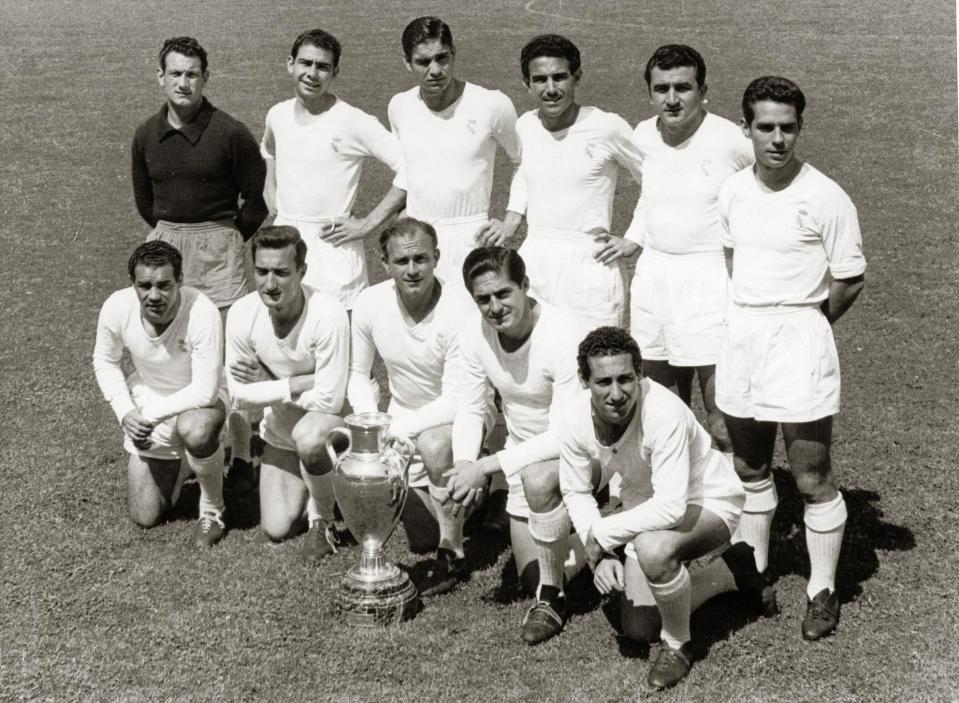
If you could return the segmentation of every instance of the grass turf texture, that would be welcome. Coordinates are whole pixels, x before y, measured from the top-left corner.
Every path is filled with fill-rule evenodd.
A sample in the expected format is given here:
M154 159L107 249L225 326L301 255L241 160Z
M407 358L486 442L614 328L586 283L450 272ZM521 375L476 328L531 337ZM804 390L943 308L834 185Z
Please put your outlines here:
M646 56L661 43L680 40L700 48L709 64L710 110L735 119L742 88L754 76L776 72L796 79L810 100L799 150L849 192L859 209L869 263L866 293L836 330L844 372L844 409L837 423L834 464L850 510L838 582L844 609L838 635L814 645L799 639L807 565L799 501L776 453L781 502L774 526L771 559L784 612L778 619L749 622L734 598L716 599L693 618L699 657L686 683L655 700L955 700L959 670L957 598L956 361L956 70L954 9L936 2L846 4L809 0L756 4L534 0L524 4L342 2L314 8L301 3L51 2L0 8L0 99L5 117L0 139L2 285L0 295L2 538L0 548L0 700L337 700L635 700L646 696L647 651L619 642L589 581L576 584L575 613L564 635L533 649L522 644L518 628L528 601L518 595L507 551L471 541L472 580L455 593L432 601L415 620L387 631L356 632L330 613L330 583L357 560L354 547L311 569L296 561L297 542L268 547L259 536L253 502L240 503L227 517L232 529L219 547L201 554L188 544L197 493L189 491L171 523L140 531L125 517L125 461L115 420L95 386L90 361L97 310L110 291L125 285L125 258L148 230L135 213L129 181L129 147L134 127L161 104L153 74L156 50L167 35L195 34L210 52L212 77L206 92L215 104L245 121L258 136L268 107L293 93L283 62L296 31L319 24L335 32L346 47L336 93L385 120L387 98L411 85L400 59L399 33L409 18L432 11L454 27L459 75L507 92L521 111L530 107L519 78L518 54L523 41L542 31L564 32L580 45L585 59L581 98L636 121L650 115L641 74ZM369 165L356 209L364 214L389 184L385 169ZM638 190L623 176L613 229L622 233ZM416 571L422 558L409 553L401 530L389 544L389 556ZM508 170L502 163L496 177L495 213L504 207Z

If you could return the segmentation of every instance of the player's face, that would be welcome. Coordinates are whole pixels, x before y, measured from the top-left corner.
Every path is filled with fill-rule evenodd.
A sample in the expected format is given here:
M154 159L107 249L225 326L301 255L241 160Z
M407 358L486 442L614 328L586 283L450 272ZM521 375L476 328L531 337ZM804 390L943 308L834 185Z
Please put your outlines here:
M292 245L279 249L258 247L254 263L254 279L258 294L266 307L273 309L287 309L301 296L301 283L306 267L296 268L295 249Z
M521 336L527 319L530 313L529 300L526 294L529 282L524 280L522 285L515 283L503 272L487 272L473 279L471 294L483 317L498 333L507 337Z
M153 324L166 324L173 320L178 309L180 297L180 283L175 277L172 264L164 264L158 267L141 264L135 267L133 284L140 303L142 317Z
M295 89L297 96L307 104L314 103L322 98L329 91L338 72L338 67L334 67L334 56L329 50L310 44L303 44L298 49L296 57L288 57L287 62L288 72L293 76L295 83Z
M412 233L392 237L387 243L387 255L383 257L383 262L397 289L402 294L415 295L431 288L434 278L434 269L440 253L433 245L432 239L424 232L418 230Z
M455 58L453 51L439 40L435 39L418 44L412 50L407 66L416 79L423 95L442 95L450 86L454 77L453 71Z
M177 52L170 52L165 58L165 69L157 69L158 80L165 93L168 103L176 109L188 112L193 109L198 107L202 99L202 94L208 75L202 72L200 57L186 56Z
M598 417L611 424L620 425L629 419L638 399L640 375L633 366L631 354L623 353L614 355L590 357L587 361L591 373L586 385L590 391L593 409Z
M580 72L572 73L566 58L552 57L537 57L529 63L528 91L537 102L542 115L551 120L559 120L576 108L575 88L580 76Z
M655 67L651 69L649 90L650 94L650 103L657 111L662 124L672 129L680 129L694 123L700 116L703 110L703 101L708 86L699 87L696 80L696 68L692 66L682 66L666 69Z
M747 126L743 120L743 132L751 139L757 164L766 169L781 169L791 165L795 157L795 149L802 125L802 121L793 105L770 101L761 101L753 105L754 115L752 123Z

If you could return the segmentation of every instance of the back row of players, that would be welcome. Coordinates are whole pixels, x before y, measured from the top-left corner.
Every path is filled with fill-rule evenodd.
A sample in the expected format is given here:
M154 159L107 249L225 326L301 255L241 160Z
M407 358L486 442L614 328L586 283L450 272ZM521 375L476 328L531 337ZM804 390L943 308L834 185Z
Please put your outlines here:
M423 466L412 482L440 528L435 578L425 595L447 591L465 576L462 517L486 492L490 476L506 476L513 559L536 600L523 622L523 638L533 644L557 634L567 621L563 581L588 561L600 591L624 591L623 628L629 636L665 641L649 678L654 687L673 685L689 672L689 609L719 591L744 589L764 612L776 610L774 595L763 579L776 494L769 470L777 425L781 425L792 472L803 497L811 568L803 636L814 640L835 629L839 613L835 574L846 514L828 462L833 415L838 411L839 369L830 327L862 289L865 265L855 208L840 187L795 155L805 100L796 84L776 76L757 79L744 92L742 129L705 111L705 66L697 51L677 44L659 48L644 72L656 115L632 131L621 117L575 102L581 56L571 41L556 35L537 36L521 52L522 76L539 108L518 119L507 97L455 78L453 37L442 20L417 18L403 32L404 56L419 85L392 98L389 111L393 133L329 92L341 57L337 41L318 29L298 36L287 62L297 96L270 109L259 149L247 130L201 97L208 76L205 52L192 38L165 42L157 75L168 100L137 132L132 155L138 208L155 230L129 261L133 287L112 295L101 312L94 360L98 379L127 435L130 511L138 524L157 524L189 468L202 489L197 541L211 545L224 533L220 430L230 409L265 408L260 492L263 529L273 540L295 535L306 511L305 552L319 558L334 549L333 496L323 441L339 420L345 393L355 411L376 410L376 391L369 378L375 352L384 359L389 377L393 431L415 437ZM366 218L351 216L364 157L377 157L396 171L393 187ZM619 163L642 182L642 193L625 238L608 231ZM496 143L518 164L504 219L488 218ZM490 386L500 392L508 433L505 449L480 459ZM367 289L363 241L405 207L408 215L380 234L381 256L391 279ZM735 453L735 471L683 403L649 379L672 388L688 403L694 374L699 376L714 443ZM266 217L261 187L265 171L265 202L276 209L276 221L252 238L256 292L246 296L243 243ZM601 518L594 495L615 472L623 476L622 511ZM631 293L631 337L621 330L625 295L620 265L642 247ZM219 383L223 353L218 308L226 312L227 387ZM683 563L728 547L734 545L691 575ZM518 253L507 249L525 213L529 232ZM137 372L127 380L118 366L124 346L130 350Z

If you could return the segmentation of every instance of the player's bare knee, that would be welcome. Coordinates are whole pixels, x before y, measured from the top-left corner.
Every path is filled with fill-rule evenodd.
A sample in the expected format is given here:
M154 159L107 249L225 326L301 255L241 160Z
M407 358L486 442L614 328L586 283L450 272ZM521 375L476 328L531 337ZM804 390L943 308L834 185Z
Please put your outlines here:
M320 474L325 473L331 469L329 456L326 446L326 441L333 428L342 426L342 420L335 416L324 416L320 417L308 417L303 419L294 426L291 432L291 437L296 448L296 452L300 460L310 473Z
M526 468L521 474L524 493L530 509L534 512L548 512L553 510L561 504L562 500L559 483L558 471L539 466Z
M656 532L640 533L633 543L640 566L649 581L656 582L662 582L675 572L679 565L673 545Z
M219 446L219 433L222 423L216 423L207 418L193 416L189 419L185 419L181 416L177 423L177 431L187 451L192 455L198 458L205 458L213 454Z
M416 448L432 481L435 473L440 476L451 467L453 462L450 432L432 431L428 430L420 434L416 440Z
M169 507L165 505L158 503L150 505L134 505L132 502L129 506L129 511L130 519L137 525L142 528L149 529L157 526L163 522Z
M835 489L828 461L823 465L812 467L793 467L793 473L798 491L805 502L810 503L823 502L834 497Z
M662 626L661 616L658 608L654 605L632 605L624 595L622 600L621 611L621 623L623 634L627 639L640 643L650 643L659 640Z
M264 534L273 542L281 542L294 536L296 531L297 523L296 519L284 516L265 516L261 518L261 528Z

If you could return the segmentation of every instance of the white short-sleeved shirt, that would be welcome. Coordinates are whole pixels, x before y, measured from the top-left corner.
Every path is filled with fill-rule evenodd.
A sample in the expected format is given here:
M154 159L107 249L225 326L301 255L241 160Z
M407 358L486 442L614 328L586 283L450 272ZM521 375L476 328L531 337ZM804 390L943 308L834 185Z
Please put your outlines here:
M848 278L863 274L866 268L857 211L849 197L837 184L806 162L789 186L778 192L767 192L761 188L752 169L745 169L727 179L720 190L719 205L724 247L733 249L732 297L735 304L745 307L802 306L817 305L827 298L831 279Z
M419 86L393 96L389 104L388 113L391 128L401 144L406 168L407 212L409 216L435 224L467 217L488 215L497 143L503 148L515 164L519 162L519 145L515 130L517 116L513 104L505 94L467 82L459 99L442 111L433 112L420 97Z
M455 410L455 386L460 373L459 332L464 320L475 311L474 304L462 290L444 285L438 303L422 321L414 322L402 307L393 280L387 280L363 291L354 304L352 319L352 346L348 398L355 412L373 412L377 410L376 399L370 380L375 351L379 353L387 369L392 407L397 406L398 413L390 429L393 433L414 436L428 428L452 423Z
M294 98L274 105L267 114L261 148L264 158L275 160L277 210L281 218L291 220L308 220L327 217L345 217L350 215L356 196L364 159L372 156L386 165L397 174L393 184L403 189L402 154L398 141L376 118L338 98L331 108L318 115L312 115Z
M601 547L607 550L626 544L642 532L674 528L681 521L689 504L709 499L723 499L743 494L742 486L730 461L711 445L711 437L691 411L673 392L644 377L640 382L640 396L635 413L622 437L609 447L599 443L594 431L590 393L585 391L567 400L557 414L552 430L560 445L560 488L577 533L585 535L591 530ZM622 477L622 495L624 510L602 518L592 493L591 464L598 461L607 472L618 472Z
M238 359L259 361L275 378L246 384L237 381L227 372L228 388L235 407L248 408L294 406L299 409L335 414L341 411L346 390L349 359L349 323L345 307L335 298L303 284L305 299L304 309L293 329L281 340L275 334L268 309L256 292L246 295L232 306L227 316L226 339L226 360L228 366ZM292 401L289 381L292 376L314 374L314 387Z
M140 301L133 286L115 292L104 302L99 315L93 361L96 378L105 398L111 405L118 420L136 408L121 366L122 352L127 349L140 380L155 394L154 401L139 410L144 418L153 423L158 423L188 410L210 406L217 397L222 371L222 325L218 309L204 294L186 285L180 288L180 304L174 318L160 336L150 337L142 325Z
M564 130L550 132L542 125L537 110L527 112L518 119L516 127L522 150L521 162L512 183L508 209L527 216L529 227L579 232L609 231L614 197L620 167L626 168L636 181L640 183L643 158L632 139L632 130L621 116L589 106L582 106L573 125Z
M643 158L642 189L639 208L630 229L624 236L639 244L669 254L722 254L722 233L717 202L719 190L726 178L754 162L754 154L751 142L736 124L708 112L696 132L680 145L672 146L665 143L657 126L658 118L654 117L640 122L633 133L633 140Z
M509 437L508 447L497 454L505 475L509 477L529 464L558 457L558 445L548 430L552 415L566 397L580 390L576 358L579 343L586 336L587 328L575 315L538 301L541 308L540 316L530 336L518 350L510 353L504 350L494 329L477 314L467 321L460 338L463 374L453 427L453 461L476 459L480 446L487 393L490 385L499 391Z

